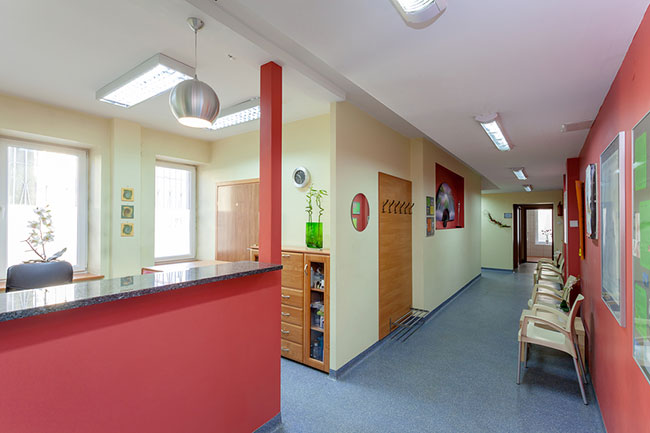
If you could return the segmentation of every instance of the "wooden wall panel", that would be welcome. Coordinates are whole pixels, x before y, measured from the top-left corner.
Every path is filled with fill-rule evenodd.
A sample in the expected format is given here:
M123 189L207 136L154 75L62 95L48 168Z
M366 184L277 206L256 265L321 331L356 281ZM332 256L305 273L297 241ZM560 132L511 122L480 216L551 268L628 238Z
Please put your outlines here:
M224 261L249 261L249 254L248 247L258 244L259 232L259 180L250 180L252 181L237 182L230 184L218 184L217 189L216 249L216 259Z
M412 185L410 181L399 178L383 173L379 173L379 318L379 339L383 338L390 333L390 319L394 321L409 311L412 305L412 215L406 211L395 213L389 211L388 205L385 212L381 211L383 203L387 200L393 200L408 203L412 202Z

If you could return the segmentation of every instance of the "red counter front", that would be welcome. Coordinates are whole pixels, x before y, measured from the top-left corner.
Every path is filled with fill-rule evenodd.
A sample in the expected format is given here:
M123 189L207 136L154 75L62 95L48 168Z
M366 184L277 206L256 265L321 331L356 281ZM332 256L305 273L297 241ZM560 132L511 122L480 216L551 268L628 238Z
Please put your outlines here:
M0 323L0 430L9 433L149 433L252 432L280 412L280 271L268 273L122 300Z

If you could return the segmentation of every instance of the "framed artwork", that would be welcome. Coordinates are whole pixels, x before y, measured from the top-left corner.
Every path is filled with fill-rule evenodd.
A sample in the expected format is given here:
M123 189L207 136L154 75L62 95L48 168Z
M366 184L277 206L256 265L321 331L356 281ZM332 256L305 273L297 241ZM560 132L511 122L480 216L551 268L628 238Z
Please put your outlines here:
M434 216L436 211L435 206L435 201L436 201L435 197L427 196L426 199L426 215L429 216Z
M121 205L121 218L126 219L133 219L134 217L134 206L132 205Z
M427 223L426 236L429 237L433 236L435 232L435 217L427 217L426 220Z
M597 164L589 164L585 170L585 184L584 188L585 200L585 232L588 238L594 239L598 239L598 198L597 175Z
M625 132L620 132L617 136L602 153L600 157L601 176L600 181L600 211L601 215L600 228L602 246L601 251L601 297L620 325L625 328L625 244L625 226L623 222L625 214L625 191L624 187L625 171Z
M436 230L462 228L465 226L464 221L464 178L437 163L435 172L436 180L436 189L435 206Z
M633 357L646 378L650 383L650 240L650 191L647 187L648 169L647 135L650 130L650 113L647 113L635 126L632 131L632 157L631 176L633 185L632 192L633 196L631 225L633 229L631 251L632 249L633 285L630 289L633 296L632 332L633 338Z
M134 233L134 227L133 223L122 223L121 226L121 237L133 237Z
M132 188L121 188L121 200L130 202L134 201L134 189Z

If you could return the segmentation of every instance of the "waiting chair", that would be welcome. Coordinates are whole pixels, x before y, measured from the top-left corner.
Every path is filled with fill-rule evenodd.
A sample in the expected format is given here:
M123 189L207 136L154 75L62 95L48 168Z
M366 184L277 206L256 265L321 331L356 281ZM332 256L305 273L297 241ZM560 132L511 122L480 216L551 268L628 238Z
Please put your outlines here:
M535 285L542 280L549 282L564 285L564 268L565 264L564 257L560 257L558 262L558 266L554 266L549 264L542 264L538 266L533 276Z
M7 269L6 284L6 292L32 289L71 283L73 276L73 269L70 263L63 261L54 261L43 263L33 263L21 264L12 266Z
M567 318L562 312L546 307L538 307L532 314L524 316L518 336L519 347L518 358L517 385L521 383L521 365L522 351L526 354L528 344L540 345L562 351L572 356L579 383L581 393L584 404L588 404L586 397L584 386L586 382L586 376L584 371L580 352L577 346L577 339L575 329L575 319L584 299L583 295L578 295ZM550 320L539 315L540 310L555 315L555 320Z
M542 304L553 307L559 308L563 300L568 304L570 297L571 290L579 280L577 277L571 275L567 279L564 285L560 290L551 285L542 282L534 285L532 295L528 302L528 307L531 308L535 304Z

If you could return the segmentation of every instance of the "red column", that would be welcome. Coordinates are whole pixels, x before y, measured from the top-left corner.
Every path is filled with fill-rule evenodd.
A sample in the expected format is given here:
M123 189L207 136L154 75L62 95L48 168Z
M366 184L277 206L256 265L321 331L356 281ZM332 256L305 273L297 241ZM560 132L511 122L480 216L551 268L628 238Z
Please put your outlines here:
M567 201L565 204L567 210L568 226L568 235L566 257L565 262L567 275L572 275L579 277L581 272L580 265L579 251L580 247L580 237L578 225L579 216L577 199L575 181L580 179L579 170L579 158L571 158L566 160L566 166L565 187L567 191Z
M282 68L274 62L270 62L261 66L261 82L260 103L261 109L260 132L260 186L259 191L260 201L259 210L260 214L259 225L259 262L274 263L281 263L281 232L282 202L281 198L282 142Z

